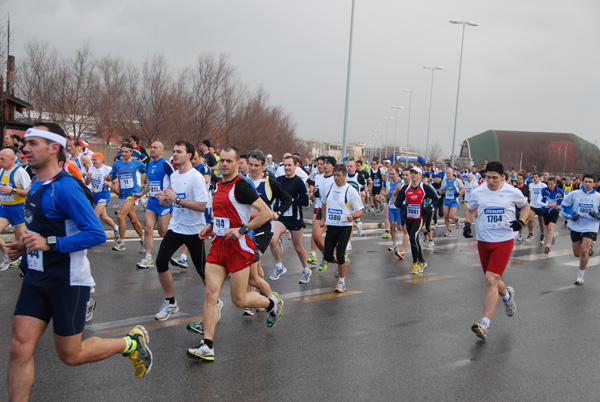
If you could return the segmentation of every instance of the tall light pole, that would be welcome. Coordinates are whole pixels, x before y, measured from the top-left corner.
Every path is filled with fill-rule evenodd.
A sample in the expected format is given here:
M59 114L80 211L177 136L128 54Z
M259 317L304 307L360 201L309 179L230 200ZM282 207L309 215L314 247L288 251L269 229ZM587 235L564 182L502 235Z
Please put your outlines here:
M452 147L452 154L451 158L452 162L452 168L454 165L454 157L456 137L457 119L459 100L460 82L461 78L462 60L463 53L464 37L465 29L466 25L473 26L477 26L480 24L472 21L450 20L450 23L455 24L460 24L463 26L461 44L458 81L457 90L457 96L455 114L455 118L453 134Z
M385 143L384 145L385 147L384 155L387 159L387 140L388 136L389 120L391 119L395 119L392 117L383 117L381 118L386 120Z
M398 109L404 109L404 107L402 106L391 106L392 109L395 109L395 118L394 137L393 155L394 161L392 161L392 163L393 165L396 161L396 147L397 141L396 137L397 131L397 125L398 119L397 117Z
M376 130L378 134L379 150L379 159L381 162L382 158L382 144L383 146L381 139L382 128L382 124L378 124L378 129Z
M355 4L355 0L352 0L351 18L350 31L349 46L348 59L347 72L346 93L345 104L344 125L343 129L342 152L342 158L346 156L347 125L348 112L350 83L351 71L352 49L353 37L354 15Z
M414 91L408 89L404 89L403 92L408 92L409 94L409 99L408 120L407 132L406 149L406 154L405 167L408 167L408 148L409 144L410 124L411 109L412 99L412 94Z
M444 69L444 67L438 66L425 66L422 68L427 69L431 69L432 73L431 83L430 98L429 107L428 124L426 144L426 149L425 158L426 162L429 162L428 156L429 146L430 124L431 120L432 100L433 90L434 74L436 70L440 70Z

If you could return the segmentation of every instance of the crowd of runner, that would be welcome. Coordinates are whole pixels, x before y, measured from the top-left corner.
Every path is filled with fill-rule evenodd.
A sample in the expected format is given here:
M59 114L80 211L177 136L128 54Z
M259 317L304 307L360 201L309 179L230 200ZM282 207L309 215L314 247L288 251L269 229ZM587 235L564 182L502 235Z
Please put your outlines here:
M197 148L183 140L170 145L173 157L165 159L165 143L153 141L147 153L136 136L123 142L114 161L106 161L103 154L90 151L82 141L68 138L60 125L38 122L21 137L6 136L0 155L0 231L10 226L16 239L7 245L0 237L0 250L4 255L0 270L19 266L24 280L14 315L9 367L9 393L12 400L27 400L33 381L33 349L52 318L59 358L71 366L96 361L121 353L132 361L136 377L143 377L151 370L153 359L147 330L139 324L124 338L82 338L85 323L93 319L95 284L85 250L108 241L102 222L108 225L114 252L126 252L125 240L128 219L139 238L140 269L155 269L164 295L154 319L164 321L179 311L170 266L188 268L188 254L204 285L203 320L186 325L189 331L203 336L198 345L187 350L188 357L211 361L215 359L215 332L224 304L219 295L228 276L232 301L247 316L266 310L266 326L273 327L281 318L285 301L271 288L282 275L295 272L301 285L309 284L314 269L321 273L336 263L336 292L345 293L352 235L363 236L363 214L370 213L382 220L383 239L391 239L388 250L405 260L409 244L412 258L412 275L422 276L427 265L421 247L421 235L427 248L435 248L433 233L442 217L446 237L453 237L452 226L470 239L474 227L487 290L482 317L472 327L472 331L485 341L498 299L502 298L507 316L515 315L515 288L504 284L502 277L516 241L532 242L537 218L540 242L548 254L557 239L556 224L568 224L574 255L581 260L575 285L583 285L585 269L599 228L600 196L595 189L600 183L588 174L580 178L554 177L547 173L506 171L500 162L490 162L480 170L475 166L461 170L454 167L437 168L434 163L401 167L388 160L347 157L340 161L329 155L302 161L299 155L286 153L279 164L259 149L243 152L231 146L216 152L207 139ZM287 235L300 262L296 268L282 265L283 240ZM261 260L269 248L275 264L267 280ZM115 222L106 211L112 195L118 196L119 206ZM305 224L311 223L310 253L303 246ZM135 205L145 205L143 226L137 218ZM162 242L155 252L155 227ZM465 209L463 221L458 212L461 204Z

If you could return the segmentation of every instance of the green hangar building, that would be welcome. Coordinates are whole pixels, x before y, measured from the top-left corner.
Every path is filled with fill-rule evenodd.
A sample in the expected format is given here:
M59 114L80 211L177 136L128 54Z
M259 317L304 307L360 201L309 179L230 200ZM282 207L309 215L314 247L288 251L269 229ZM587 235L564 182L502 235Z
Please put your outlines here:
M500 160L507 170L512 167L517 170L521 168L536 171L549 171L555 174L561 174L600 173L600 149L595 145L571 133L532 132L520 131L488 130L465 140L461 145L459 159L464 160L469 160L479 167L483 166L487 161Z

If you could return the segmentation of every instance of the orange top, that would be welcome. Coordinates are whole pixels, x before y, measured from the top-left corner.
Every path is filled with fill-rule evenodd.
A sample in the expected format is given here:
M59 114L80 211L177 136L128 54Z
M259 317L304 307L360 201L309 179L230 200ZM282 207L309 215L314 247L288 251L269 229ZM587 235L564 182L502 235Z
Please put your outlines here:
M66 160L66 161L63 168L65 171L81 180L83 180L83 176L80 171L76 164L70 160Z

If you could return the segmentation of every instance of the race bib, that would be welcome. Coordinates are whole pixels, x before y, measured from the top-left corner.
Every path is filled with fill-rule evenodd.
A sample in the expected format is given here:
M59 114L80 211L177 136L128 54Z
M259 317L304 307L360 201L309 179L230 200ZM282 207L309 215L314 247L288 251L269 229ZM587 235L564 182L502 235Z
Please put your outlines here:
M579 212L580 214L585 213L589 214L594 208L593 204L579 204L578 209L579 207Z
M493 230L495 229L499 229L503 227L503 216L505 211L504 208L486 208L483 215L485 228Z
M131 189L135 186L134 185L133 177L131 173L124 173L119 175L119 179L120 189Z
M92 189L94 193L99 193L103 191L102 180L100 179L94 179L93 177L91 181L92 185Z
M446 193L445 198L449 200L453 200L455 199L455 195L454 191L448 191L447 189Z
M380 187L381 185L381 180L378 178L374 178L373 181L373 186L376 187Z
M154 197L160 189L160 182L158 181L149 181L149 195L152 197Z
M539 195L541 190L541 188L533 188L533 192L535 195Z
M14 199L13 194L9 193L0 193L0 200L6 202L10 202L14 201Z
M189 213L188 209L183 207L179 204L175 203L173 203L173 214L183 215L187 215ZM182 200L186 199L185 194L186 193L176 193L178 197Z
M407 206L407 217L410 218L419 219L420 217L421 206L419 205L414 204L410 204L408 205Z
M282 216L286 217L290 217L294 215L293 214L292 210L293 206L290 206L290 208L284 212Z
M327 224L335 225L341 223L343 211L340 209L328 208L327 211Z
M29 249L27 249L27 256L28 268L29 270L33 270L41 272L44 272L43 265L43 251L33 251Z
M228 218L214 217L213 220L213 230L217 236L224 236L225 232L229 229L230 225L230 222Z

